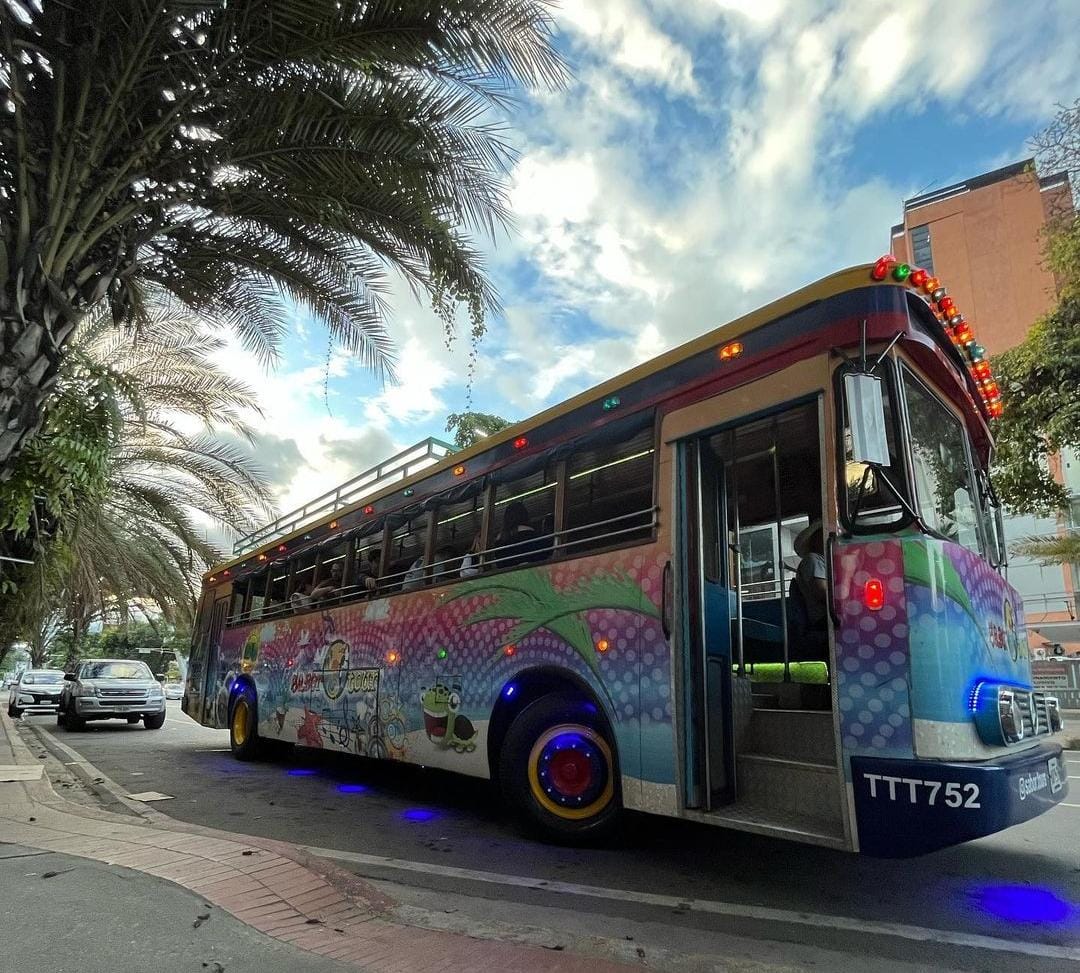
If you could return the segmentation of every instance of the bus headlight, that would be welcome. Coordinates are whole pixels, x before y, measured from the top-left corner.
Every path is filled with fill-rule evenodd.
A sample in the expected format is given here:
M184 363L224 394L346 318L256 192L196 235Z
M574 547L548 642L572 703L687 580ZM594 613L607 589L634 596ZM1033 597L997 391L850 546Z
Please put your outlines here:
M1013 744L1020 742L1024 737L1024 723L1014 693L1006 688L1000 688L998 695L998 718L1002 735L1006 743Z

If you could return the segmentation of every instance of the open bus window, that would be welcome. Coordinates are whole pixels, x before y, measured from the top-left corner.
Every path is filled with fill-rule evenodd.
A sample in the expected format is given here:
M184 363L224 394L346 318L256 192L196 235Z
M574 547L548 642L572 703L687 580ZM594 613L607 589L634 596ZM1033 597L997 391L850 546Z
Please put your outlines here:
M845 397L839 394L836 400L842 415L842 456L840 474L840 491L845 500L847 520L853 528L886 528L900 523L907 515L903 504L895 491L902 488L906 478L898 438L897 412L893 400L893 383L887 379L882 386L889 464L878 469L854 461L850 425L846 411Z
M283 610L287 602L288 591L289 563L286 559L271 564L269 570L269 583L263 608L263 615L275 614Z
M315 586L315 576L317 556L317 551L313 549L301 553L293 560L293 567L292 580L289 592L290 596L299 593L299 597L294 603L294 608L306 605L304 599L309 597Z
M416 562L423 559L426 545L428 518L425 514L418 514L394 529L392 533L387 564L386 586L391 590L403 589L404 585L408 584L409 588L418 587L417 580L422 584L422 574L418 576L410 573L416 569Z
M924 524L941 535L955 541L976 552L980 552L976 493L969 463L966 439L962 424L914 375L904 368L902 380L909 424L911 458L917 506Z
M265 604L265 596L268 572L264 571L252 577L250 581L250 597L247 615L248 619L254 619L262 617Z
M495 502L485 563L496 569L544 560L550 557L554 539L555 525L556 477L554 468L550 465L542 469L496 488Z
M230 623L236 623L244 611L245 600L252 581L251 578L238 581L233 586L231 594L228 617Z
M339 598L345 590L347 582L346 571L348 557L349 541L342 540L335 543L324 545L321 550L321 555L315 575L314 587L310 595L315 602Z
M574 454L568 461L564 527L559 536L560 553L579 554L585 550L647 538L653 522L654 430L650 425L622 442L599 445Z
M465 501L440 505L436 511L436 528L434 548L435 555L432 567L432 578L435 583L441 583L459 575L462 559L472 551L475 541L481 536L483 499L479 495Z

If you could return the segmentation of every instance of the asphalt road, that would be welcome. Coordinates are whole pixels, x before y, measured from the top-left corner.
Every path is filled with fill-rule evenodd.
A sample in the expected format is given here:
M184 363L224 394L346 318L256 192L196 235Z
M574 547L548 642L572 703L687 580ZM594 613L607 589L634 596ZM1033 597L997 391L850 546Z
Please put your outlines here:
M300 749L275 762L244 764L230 757L227 732L200 728L171 703L167 723L159 732L119 723L97 724L77 735L57 729L50 718L28 719L75 750L131 794L155 790L171 797L152 806L177 819L341 852L344 867L409 888L418 905L430 906L431 892L453 912L514 923L522 917L619 930L644 923L662 945L708 952L748 937L764 943L789 943L851 956L857 969L892 969L904 962L940 969L1071 969L1059 947L1080 951L1080 752L1067 753L1073 793L1068 804L1001 834L912 860L880 860L665 819L630 814L617 846L573 850L536 843L520 835L485 783L437 772ZM600 893L550 892L527 880L588 885ZM820 965L821 959L788 950L771 957L798 965ZM924 928L925 943L911 930L894 938L881 923ZM975 936L1015 942L1015 952L990 948ZM789 914L812 913L827 921L784 918ZM382 855L405 864L388 866L371 860ZM762 955L747 947L748 959Z

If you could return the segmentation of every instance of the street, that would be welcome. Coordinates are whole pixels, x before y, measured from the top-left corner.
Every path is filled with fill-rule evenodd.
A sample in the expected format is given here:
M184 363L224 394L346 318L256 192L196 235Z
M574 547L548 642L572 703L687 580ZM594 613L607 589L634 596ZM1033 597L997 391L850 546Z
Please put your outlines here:
M874 859L664 819L630 814L617 847L568 849L536 843L520 835L486 783L437 772L300 749L277 761L240 764L228 752L228 733L199 727L170 702L166 725L156 732L118 722L92 724L82 734L60 731L51 717L25 718L22 738L33 745L35 731L74 750L129 795L157 792L170 798L149 805L170 817L243 834L289 841L331 856L337 864L378 883L397 901L452 930L486 923L496 936L512 927L527 927L536 937L551 929L570 936L630 939L674 968L688 968L717 956L800 967L871 969L918 968L990 969L1008 962L1013 969L1063 969L1080 943L1080 801L1076 797L1040 818L992 837L912 860ZM1067 753L1074 795L1080 794L1080 752ZM73 761L54 745L52 753L61 764Z

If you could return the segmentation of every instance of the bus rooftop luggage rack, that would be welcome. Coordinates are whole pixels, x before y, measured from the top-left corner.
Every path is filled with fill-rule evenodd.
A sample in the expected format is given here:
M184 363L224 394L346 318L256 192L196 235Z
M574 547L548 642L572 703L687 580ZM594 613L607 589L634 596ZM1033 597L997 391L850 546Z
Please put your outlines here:
M239 556L291 533L306 523L355 503L389 483L405 479L422 469L435 463L455 451L455 447L439 440L429 437L345 482L333 490L282 516L271 523L238 539L233 546L234 555Z

